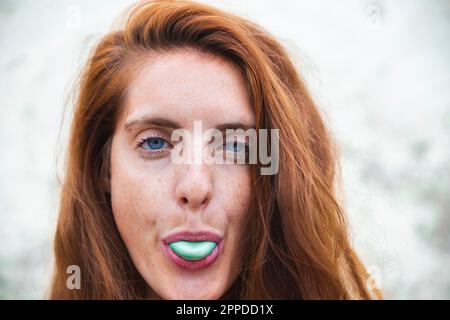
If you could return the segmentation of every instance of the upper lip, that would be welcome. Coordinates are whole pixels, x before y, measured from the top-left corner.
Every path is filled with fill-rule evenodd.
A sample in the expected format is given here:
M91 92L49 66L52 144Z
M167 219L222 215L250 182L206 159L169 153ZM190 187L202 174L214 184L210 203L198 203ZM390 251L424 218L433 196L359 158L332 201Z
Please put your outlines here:
M164 241L167 245L173 242L185 240L186 241L211 241L217 243L218 243L222 240L222 236L219 235L213 232L205 231L196 232L186 231L183 231L179 232L173 233L163 238L163 243Z

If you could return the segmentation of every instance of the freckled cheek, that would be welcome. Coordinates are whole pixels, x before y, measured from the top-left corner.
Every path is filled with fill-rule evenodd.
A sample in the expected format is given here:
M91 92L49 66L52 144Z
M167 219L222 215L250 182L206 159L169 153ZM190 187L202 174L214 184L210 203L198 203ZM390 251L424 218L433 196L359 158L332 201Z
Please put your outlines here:
M113 168L111 186L112 190L113 209L115 213L127 219L137 227L146 228L150 225L154 225L166 217L167 205L169 200L168 187L168 177L164 177L161 173L156 173L150 169L146 170L140 169L128 164L122 164L122 166L117 166L117 168Z
M232 278L239 272L243 258L240 244L242 243L244 220L247 216L250 207L251 183L249 168L244 166L225 165L219 169L217 174L218 180L217 189L217 196L220 197L220 202L226 213L227 227L227 242L224 248L223 255L224 258L223 263L224 268L228 268Z
M239 222L244 218L248 211L250 204L251 182L250 174L247 167L242 166L231 168L223 173L221 188L222 190L217 194L222 194L224 197L223 201L228 205L228 219L232 222Z

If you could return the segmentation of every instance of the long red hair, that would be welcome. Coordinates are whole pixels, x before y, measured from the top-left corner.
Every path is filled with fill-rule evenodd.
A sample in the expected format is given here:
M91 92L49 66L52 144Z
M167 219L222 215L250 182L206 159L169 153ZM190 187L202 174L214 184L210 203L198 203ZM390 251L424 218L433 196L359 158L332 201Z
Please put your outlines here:
M285 50L275 38L252 22L209 6L188 1L144 1L134 6L121 26L103 37L97 45L81 75L72 125L54 245L55 267L50 293L51 299L144 299L146 284L133 265L113 219L108 182L111 139L133 71L149 52L162 52L173 49L192 48L223 57L234 64L241 72L246 81L256 117L256 128L278 128L280 138L278 175L260 176L258 165L252 166L252 206L244 226L245 238L242 244L242 257L248 257L241 272L226 297L240 299L329 299L373 298L367 287L368 274L350 244L346 219L335 193L337 157L330 135L304 83ZM66 287L67 267L71 265L78 265L82 272L82 289L70 290Z

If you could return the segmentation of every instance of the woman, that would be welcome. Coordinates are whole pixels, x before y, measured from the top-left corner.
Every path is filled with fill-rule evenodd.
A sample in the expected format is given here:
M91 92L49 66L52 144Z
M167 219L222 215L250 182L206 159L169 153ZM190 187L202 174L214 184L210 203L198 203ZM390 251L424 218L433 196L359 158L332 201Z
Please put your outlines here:
M236 16L205 5L184 1L153 1L138 3L130 12L124 25L100 39L82 74L72 127L55 241L55 268L50 295L52 299L364 299L373 298L366 285L368 274L349 243L345 218L334 191L336 158L329 134L310 95L283 47L271 36L255 24ZM270 134L265 140L258 136L259 149L269 148L278 167L269 174L261 174L268 162L223 163L196 161L175 162L173 155L180 142L194 141L187 157L208 149L212 143L220 156L249 158L248 153L256 149L242 132L245 128ZM67 271L70 266L79 266L81 288L67 287ZM204 129L217 129L228 139L219 145L201 135ZM188 134L174 140L174 132ZM243 129L233 131L230 137L225 129Z

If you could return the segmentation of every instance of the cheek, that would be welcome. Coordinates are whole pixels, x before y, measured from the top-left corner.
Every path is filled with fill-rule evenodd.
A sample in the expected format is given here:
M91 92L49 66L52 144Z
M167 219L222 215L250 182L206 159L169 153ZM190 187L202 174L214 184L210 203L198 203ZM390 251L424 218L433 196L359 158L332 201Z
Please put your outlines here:
M157 212L159 211L149 210L153 207L159 207L161 204L161 197L154 197L153 194L159 190L162 186L157 184L158 180L151 177L147 177L144 172L137 174L136 170L131 164L123 163L119 163L112 167L111 178L111 196L113 211L116 215L131 217L142 219L146 218L151 219L150 212Z
M217 194L221 199L221 203L227 208L227 214L230 222L241 221L247 213L250 205L251 183L250 171L248 166L243 166L226 165L226 168L221 167L221 176L220 181L222 181L218 187Z
M140 166L139 162L133 161L133 158L129 159L125 156L112 153L111 162L111 200L113 213L117 226L122 237L126 243L131 245L131 249L141 246L144 243L151 243L155 240L157 232L156 227L166 219L172 218L165 213L169 211L166 207L169 202L169 178L165 176L165 171Z
M243 229L245 219L249 213L251 196L251 178L249 166L226 165L224 166L218 166L217 171L218 182L216 191L217 203L220 207L213 211L217 213L221 212L225 213L226 225L226 235L227 239L223 254L224 258L223 263L223 274L228 274L228 280L230 284L234 281L244 261L241 244L245 233ZM221 215L217 214L216 219Z

